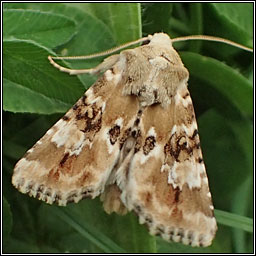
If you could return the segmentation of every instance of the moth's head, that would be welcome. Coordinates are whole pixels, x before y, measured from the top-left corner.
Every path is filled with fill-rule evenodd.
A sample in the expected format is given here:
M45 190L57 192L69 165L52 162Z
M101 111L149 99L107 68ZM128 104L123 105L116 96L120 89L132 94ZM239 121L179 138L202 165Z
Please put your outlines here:
M157 46L161 45L167 47L172 47L172 42L170 38L167 34L163 33L155 33L150 39L150 43L148 44L153 45L159 45Z

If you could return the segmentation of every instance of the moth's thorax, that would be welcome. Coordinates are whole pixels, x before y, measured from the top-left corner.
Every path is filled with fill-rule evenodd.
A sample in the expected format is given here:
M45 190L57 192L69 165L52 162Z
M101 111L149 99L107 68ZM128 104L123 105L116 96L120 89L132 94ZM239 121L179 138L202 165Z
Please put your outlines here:
M137 95L142 106L149 106L156 103L161 103L164 107L170 104L172 98L176 93L178 89L186 86L189 75L188 71L184 66L177 52L173 48L169 37L161 33L153 36L152 40L149 44L133 49L126 50L121 52L119 60L116 64L116 69L122 73L122 83L124 83L123 94L126 95ZM163 40L159 47L158 42L162 40Z

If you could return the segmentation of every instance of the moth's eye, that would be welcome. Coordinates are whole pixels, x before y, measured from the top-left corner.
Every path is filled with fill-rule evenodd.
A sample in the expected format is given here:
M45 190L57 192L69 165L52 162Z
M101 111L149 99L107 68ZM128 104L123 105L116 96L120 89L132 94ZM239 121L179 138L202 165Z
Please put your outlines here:
M150 43L150 40L145 40L147 41L143 41L141 45L146 45Z

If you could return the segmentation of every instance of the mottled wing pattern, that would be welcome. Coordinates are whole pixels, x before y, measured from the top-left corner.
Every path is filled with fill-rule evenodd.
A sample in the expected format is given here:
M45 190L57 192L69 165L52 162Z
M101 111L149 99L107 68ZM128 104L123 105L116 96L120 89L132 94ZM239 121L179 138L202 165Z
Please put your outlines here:
M88 196L95 197L101 194L105 211L109 213L114 212L124 214L127 210L134 210L139 217L140 222L147 224L151 233L161 235L164 239L196 246L207 246L211 244L217 229L209 187L201 151L195 115L190 95L187 89L188 72L184 66L177 52L173 49L171 40L167 34L157 33L150 37L149 44L130 50L124 50L120 54L107 59L94 70L107 70L104 74L84 95L63 118L56 123L26 154L15 166L12 182L20 191L49 203L57 202L61 206Z
M217 229L213 211L213 207L208 185L208 181L202 157L195 115L190 95L186 87L182 89L178 90L174 99L167 109L162 108L159 104L150 106L144 110L138 127L138 131L140 135L139 145L131 162L127 179L122 188L123 193L121 197L126 207L130 210L134 210L139 217L140 223L146 223L151 233L161 235L164 239L191 245L194 246L206 246L210 245Z
M65 205L70 202L77 202L81 199L89 196L93 198L100 194L103 191L110 174L118 159L120 152L120 148L125 141L132 125L138 109L138 100L134 97L122 97L123 85L114 73L116 71L112 70L107 70L104 74L52 128L35 144L15 166L12 182L15 187L23 193L27 193L32 196L51 204L54 202L60 205Z

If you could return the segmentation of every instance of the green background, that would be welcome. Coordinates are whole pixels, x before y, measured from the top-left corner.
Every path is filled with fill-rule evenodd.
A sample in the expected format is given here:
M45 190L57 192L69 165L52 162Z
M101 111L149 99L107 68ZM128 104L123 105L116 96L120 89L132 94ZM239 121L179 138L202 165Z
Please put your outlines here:
M72 76L60 72L49 64L47 58L48 54L65 55L84 55L102 51L156 32L164 32L173 37L197 34L212 35L229 39L249 47L253 46L253 3L245 3L84 3L77 4L49 3L5 3L3 17L3 196L3 252L8 253L99 253L108 252L181 253L251 253L253 249L252 225L253 204L253 54L237 48L220 43L200 41L178 43L174 44L190 74L189 86L197 117L202 147L219 229L211 247L205 248L194 248L180 244L164 242L161 238L150 236L146 228L138 223L137 218L132 212L125 216L105 214L99 199L82 201L77 204L71 204L66 207L49 206L17 191L11 186L11 177L15 163L77 100L96 78L88 75ZM95 67L102 59L98 59L91 61L70 61L61 64L74 68Z

